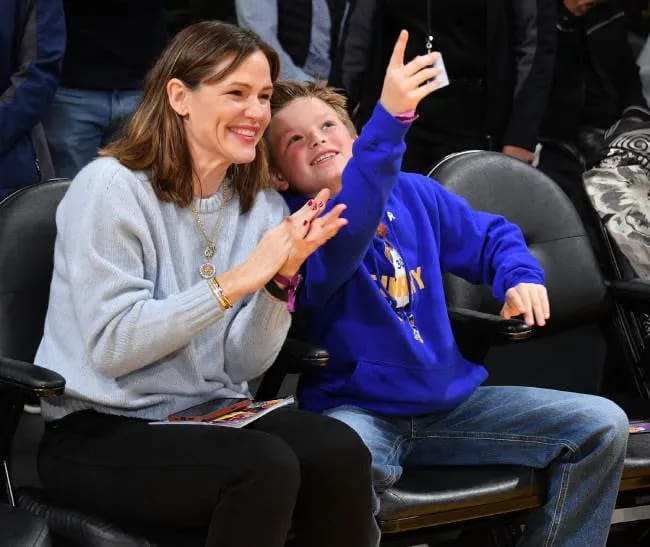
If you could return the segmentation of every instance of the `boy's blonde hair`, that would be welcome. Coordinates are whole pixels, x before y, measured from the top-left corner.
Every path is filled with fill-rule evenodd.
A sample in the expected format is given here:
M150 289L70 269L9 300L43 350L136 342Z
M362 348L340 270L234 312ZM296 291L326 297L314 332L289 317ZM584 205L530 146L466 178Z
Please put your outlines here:
M316 98L321 100L333 109L340 120L350 132L353 137L357 136L356 129L347 111L347 100L345 96L332 87L324 87L313 82L300 82L285 80L279 80L274 83L271 104L272 116L285 107L291 102L296 99L303 98Z

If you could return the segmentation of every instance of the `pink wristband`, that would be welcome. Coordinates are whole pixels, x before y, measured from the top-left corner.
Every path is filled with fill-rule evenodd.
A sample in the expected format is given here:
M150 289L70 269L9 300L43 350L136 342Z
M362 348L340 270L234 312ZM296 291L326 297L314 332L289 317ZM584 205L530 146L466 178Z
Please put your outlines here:
M287 302L287 308L289 312L295 311L295 306L296 290L300 283L301 279L301 275L297 272L293 277L289 278L278 273L274 276L273 280L286 286L287 293L288 297Z
M410 110L412 111L408 111L397 114L394 116L397 120L401 122L408 123L412 122L419 117L415 110Z

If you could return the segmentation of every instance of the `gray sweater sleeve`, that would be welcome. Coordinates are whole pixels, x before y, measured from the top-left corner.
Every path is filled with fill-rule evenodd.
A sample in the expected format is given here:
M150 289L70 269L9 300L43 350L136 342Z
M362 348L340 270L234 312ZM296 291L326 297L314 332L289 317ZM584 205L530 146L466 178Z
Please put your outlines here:
M244 299L244 304L229 324L226 336L224 365L226 373L234 382L255 379L272 365L286 337L290 324L291 318L285 302L281 302L270 295L266 290L262 289ZM270 228L280 223L284 215L290 213L283 198L273 191L265 191L265 197L271 201L277 203L268 219Z
M280 350L290 325L290 317L286 309L286 303L277 300L271 296L263 289L255 293L250 302L245 305L229 325L225 348L225 371L234 382L239 382L256 378L271 366Z
M146 219L135 194L136 187L125 179L126 170L117 169L96 173L91 169L82 172L78 177L91 179L75 181L57 214L57 223L67 276L72 287L72 304L86 347L89 364L104 376L115 378L143 367L182 347L203 328L222 317L204 281L182 292L163 299L155 299L153 281L146 278L145 261L147 256L155 257L156 252Z

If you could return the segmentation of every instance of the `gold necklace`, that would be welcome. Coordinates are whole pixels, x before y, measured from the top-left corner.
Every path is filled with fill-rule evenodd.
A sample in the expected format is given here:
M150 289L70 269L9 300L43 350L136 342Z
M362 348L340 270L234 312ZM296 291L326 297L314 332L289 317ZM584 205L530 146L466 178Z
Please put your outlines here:
M228 196L227 187L225 188L223 198L217 210L217 218L213 232L214 236L210 238L201 219L199 212L194 203L191 203L191 208L196 225L206 241L206 246L203 252L206 261L202 263L199 269L199 273L203 278L208 279L213 278L217 270L210 260L214 255L216 248L216 239L223 215L219 214L228 201L232 198L233 191ZM229 185L225 180L223 184Z

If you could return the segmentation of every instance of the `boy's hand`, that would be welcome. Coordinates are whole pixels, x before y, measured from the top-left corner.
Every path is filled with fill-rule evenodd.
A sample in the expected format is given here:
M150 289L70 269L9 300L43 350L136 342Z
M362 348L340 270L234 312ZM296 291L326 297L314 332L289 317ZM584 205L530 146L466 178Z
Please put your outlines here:
M526 283L521 283L506 291L506 300L500 314L503 318L508 319L522 314L527 325L532 326L536 324L543 327L550 316L550 306L546 289L542 284Z
M421 100L438 88L440 84L435 78L440 73L440 69L430 66L436 61L438 53L434 52L426 55L418 56L404 65L404 58L405 50L408 39L408 34L407 30L401 30L388 65L380 99L380 103L390 114L395 115L415 110Z

